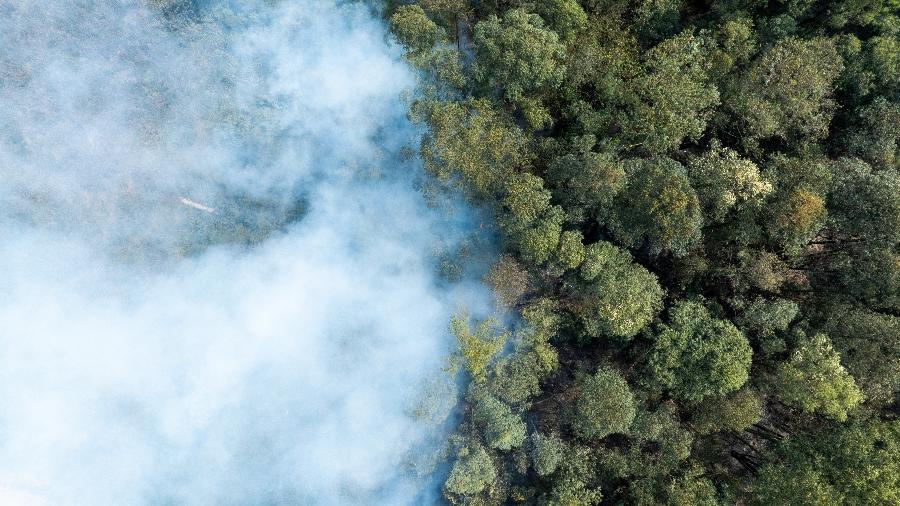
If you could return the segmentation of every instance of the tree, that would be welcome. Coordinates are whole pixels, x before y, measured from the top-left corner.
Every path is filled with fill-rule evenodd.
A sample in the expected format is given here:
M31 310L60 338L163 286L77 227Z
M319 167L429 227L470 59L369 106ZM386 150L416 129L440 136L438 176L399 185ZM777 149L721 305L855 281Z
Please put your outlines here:
M789 38L780 41L762 55L751 67L746 76L739 80L727 99L728 106L743 123L744 133L749 139L775 137L790 140L819 139L825 136L835 105L831 97L834 83L844 66L832 40L824 38L805 40Z
M900 255L891 249L875 248L865 248L853 257L847 256L843 258L843 265L838 264L839 269L837 275L838 284L829 288L836 288L840 294L844 295L863 303L872 308L890 311L900 311Z
M423 122L424 189L435 204L454 201L457 189L477 211L495 217L496 228L486 221L478 236L497 239L460 262L459 274L494 265L487 276L510 332L466 327L454 364L465 367L482 399L469 395L460 410L460 431L485 450L495 470L494 479L476 494L447 494L454 504L598 504L628 504L895 504L896 482L877 473L896 472L881 450L891 446L882 428L866 443L853 442L871 429L845 430L895 418L900 391L897 319L900 314L899 18L894 0L815 0L686 2L682 0L390 1L384 12L397 15L394 29L416 74L419 86L408 94L412 119ZM619 381L588 389L601 371L619 371ZM802 439L803 451L783 451ZM524 423L533 436L521 444ZM502 257L491 262L494 245Z
M506 12L502 20L493 15L475 25L474 36L476 58L475 77L482 85L498 90L504 98L524 108L524 112L532 127L539 127L550 118L539 101L535 101L535 95L556 88L561 84L564 73L563 59L565 54L565 47L555 32L546 28L540 16L528 13L525 9L513 9Z
M700 238L702 219L698 197L688 178L684 167L676 161L666 158L650 159L632 159L625 162L628 181L625 188L616 200L616 211L609 225L616 237L630 247L640 247L645 244L652 252L670 251L681 255Z
M540 383L546 373L539 362L539 357L531 350L522 350L501 359L494 368L494 375L490 383L491 390L504 401L514 405L521 405L541 392Z
M881 422L877 420L852 424L848 426L835 425L813 433L801 435L787 439L778 449L777 457L763 466L753 484L753 503L761 506L775 504L795 505L822 504L900 504L900 421Z
M573 40L577 33L587 25L588 17L583 8L579 4L577 0L548 0L537 4L538 13L543 19L547 21L548 26L556 32L562 41L569 41Z
M558 248L556 255L556 261L565 269L576 269L581 265L585 258L586 253L581 232L577 231L565 231L560 236Z
M665 40L647 52L643 63L644 71L629 87L635 94L635 103L623 119L624 136L631 142L638 144L651 153L661 153L678 147L685 138L696 140L702 135L713 108L719 102L719 92L710 82L707 72L707 52L702 39L687 31Z
M562 232L563 213L560 207L550 205L551 195L544 187L542 179L530 174L522 173L511 176L505 183L505 192L502 200L503 208L506 212L499 221L510 243L526 261L536 264L544 263L557 248Z
M876 97L871 103L861 108L854 119L854 124L845 135L848 154L858 156L874 166L882 168L893 167L900 170L900 104L888 101L883 97Z
M748 379L752 351L746 338L731 322L713 317L701 301L679 301L670 311L669 323L661 326L649 355L646 371L652 383L666 389L675 397L690 402L698 402L711 395L724 395L739 389Z
M874 172L869 165L861 160L844 158L833 163L834 185L827 204L830 214L836 225L845 235L863 239L870 243L892 246L900 241L900 173L893 169L889 168Z
M603 497L596 483L595 470L595 459L589 448L576 445L569 446L556 470L556 474L550 493L541 498L539 503L550 506L592 506L598 504Z
M804 246L819 232L826 222L827 212L824 199L819 195L805 188L798 188L776 203L773 210L774 218L770 232L773 237L788 253L795 254Z
M491 286L493 294L500 305L509 307L514 305L527 291L529 285L528 274L514 258L507 255L500 257L488 274L485 279L487 283Z
M454 368L461 361L466 370L475 382L482 383L487 377L488 367L493 361L506 344L509 334L499 327L495 321L490 319L479 322L473 331L470 326L467 314L452 316L450 328L452 333L456 338L459 344L459 350L452 360Z
M405 5L399 7L391 19L391 30L400 43L404 45L409 52L420 53L432 49L444 36L441 29L430 19L419 5Z
M604 335L617 338L628 339L634 336L652 320L661 308L663 292L655 276L644 268L634 262L629 253L607 242L602 241L590 245L586 250L585 257L580 269L580 276L587 284L583 291L576 312L589 336L598 337Z
M687 470L684 475L673 479L669 477L662 478L658 477L646 478L631 481L628 485L628 504L647 506L663 504L675 506L717 506L725 503L719 500L717 491L711 480L705 476L702 467L695 465Z
M762 418L763 410L762 400L757 392L749 388L745 388L721 397L707 397L695 408L691 421L699 433L709 433L724 430L739 432L756 423Z
M541 476L546 476L551 474L557 469L564 458L567 448L565 443L555 434L545 435L539 432L536 432L531 436L532 446L531 456L535 471Z
M521 446L526 436L525 426L520 417L514 414L509 406L487 393L479 391L474 395L475 408L474 419L482 428L482 432L489 448L503 450L508 450Z
M682 427L674 407L671 403L665 403L654 410L638 408L626 441L621 444L598 448L598 460L603 471L611 478L633 480L637 477L664 477L676 469L683 468L685 460L690 456L693 439L691 432Z
M852 376L849 375L840 362L840 356L834 349L829 339L824 334L816 334L811 337L804 337L789 359L777 367L775 380L777 395L786 403L798 406L804 411L821 413L830 418L840 421L846 420L849 412L856 408L862 401L863 397Z
M488 198L500 189L500 183L516 170L530 163L526 145L526 140L521 131L513 126L503 115L493 110L489 103L483 100L475 100L467 103L457 102L430 103L421 113L430 130L423 138L421 152L427 170L440 181L451 182L457 177L469 194L477 198Z
M510 246L516 250L524 261L538 265L546 262L557 248L562 233L563 215L562 209L558 206L551 206L535 221L527 223L506 217L502 217L500 222Z
M635 417L635 401L626 381L617 371L608 367L601 367L595 374L583 378L579 383L573 421L573 427L576 433L582 437L589 439L601 439L613 433L626 433Z
M823 329L831 338L853 378L857 381L865 396L867 403L886 406L896 402L900 393L900 318L848 306L839 306L830 311L829 319Z
M444 486L446 491L451 494L466 495L473 495L483 491L493 483L497 476L497 472L490 456L483 447L475 442L463 447L457 452L455 461Z
M744 309L742 313L735 320L738 326L746 333L755 337L763 354L769 356L782 352L787 348L782 336L798 315L800 308L796 303L783 299L767 300L759 296Z
M707 220L714 223L723 221L730 210L745 207L755 207L760 205L765 197L773 192L773 184L761 176L759 168L752 161L742 158L733 150L722 147L717 141L712 143L711 148L701 155L692 157L687 167L690 180L696 190Z
M624 187L626 179L623 165L612 154L591 152L589 148L583 152L561 155L551 163L547 172L548 181L554 185L553 198L561 204L566 211L566 217L568 221L579 224L591 219L607 220L616 196ZM594 144L591 139L587 143Z

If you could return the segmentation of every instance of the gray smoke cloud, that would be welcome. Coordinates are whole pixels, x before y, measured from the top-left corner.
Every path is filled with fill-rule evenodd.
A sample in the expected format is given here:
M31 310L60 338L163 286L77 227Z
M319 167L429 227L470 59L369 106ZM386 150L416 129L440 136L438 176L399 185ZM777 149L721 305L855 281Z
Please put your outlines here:
M435 257L458 246L473 217L464 207L443 215L427 207L412 183L420 168L397 155L417 134L405 121L399 96L414 80L367 7L335 1L179 3L124 0L0 0L0 505L146 505L419 504L434 500L433 489L409 473L410 455L421 454L439 434L411 414L426 380L438 375L451 345L446 323L457 307L486 308L487 295L475 281L444 282L436 274ZM449 391L438 402L453 405Z

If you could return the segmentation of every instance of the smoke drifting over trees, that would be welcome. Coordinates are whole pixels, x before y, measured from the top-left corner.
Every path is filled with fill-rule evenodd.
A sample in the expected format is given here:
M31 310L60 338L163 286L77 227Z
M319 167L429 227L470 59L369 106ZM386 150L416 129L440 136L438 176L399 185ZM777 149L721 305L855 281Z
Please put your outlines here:
M418 166L398 154L416 133L407 123L400 94L413 80L385 36L381 23L365 7L334 2L207 2L203 7L130 1L0 1L0 323L0 503L29 505L166 504L419 504L433 488L412 479L410 453L433 451L437 428L413 416L422 382L440 372L449 348L447 323L460 304L478 312L487 299L466 273L453 283L439 277L436 259L460 246L472 218L463 207L442 214L429 209L412 183Z

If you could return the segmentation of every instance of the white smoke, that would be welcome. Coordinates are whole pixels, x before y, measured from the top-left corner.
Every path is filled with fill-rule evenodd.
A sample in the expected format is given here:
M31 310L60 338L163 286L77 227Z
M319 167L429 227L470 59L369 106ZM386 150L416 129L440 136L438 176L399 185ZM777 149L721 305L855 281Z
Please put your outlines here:
M408 454L433 433L409 414L422 382L439 371L451 343L446 330L449 316L461 304L483 308L486 298L475 282L442 282L436 277L435 255L455 246L468 226L464 209L449 217L428 209L411 183L419 169L396 155L416 134L405 121L399 95L413 80L367 8L334 0L197 4L127 0L0 0L0 505L180 505L419 504L433 499L428 488L407 473Z

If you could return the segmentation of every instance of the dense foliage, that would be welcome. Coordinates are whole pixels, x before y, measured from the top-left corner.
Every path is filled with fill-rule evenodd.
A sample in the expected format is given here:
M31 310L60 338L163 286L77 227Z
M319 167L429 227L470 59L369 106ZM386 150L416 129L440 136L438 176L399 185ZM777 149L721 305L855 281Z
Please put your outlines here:
M486 225L504 251L485 279L495 290L499 319L472 323L464 314L452 322L461 349L452 361L467 389L456 429L447 446L444 496L452 504L900 504L900 156L900 3L896 0L540 0L423 0L386 3L392 30L421 79L410 99L410 117L426 127L419 153L432 178L423 188L429 196L455 191L495 216L496 229Z

